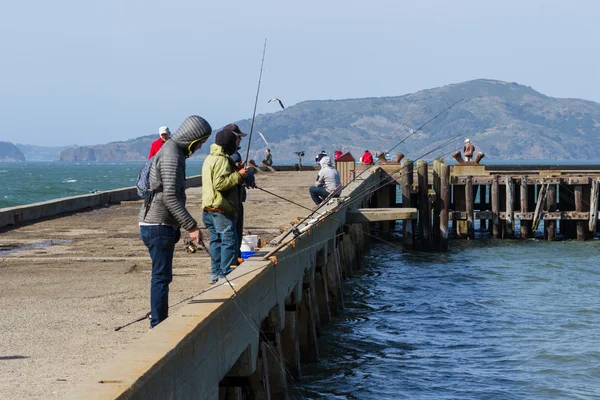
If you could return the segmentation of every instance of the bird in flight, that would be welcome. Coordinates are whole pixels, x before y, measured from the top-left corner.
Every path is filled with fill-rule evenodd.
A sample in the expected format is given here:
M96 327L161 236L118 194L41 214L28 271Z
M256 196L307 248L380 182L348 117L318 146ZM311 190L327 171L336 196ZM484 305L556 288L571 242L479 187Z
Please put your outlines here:
M281 107L282 109L286 109L285 108L282 102L279 98L273 98L268 101L268 103L269 103L273 101L277 101Z

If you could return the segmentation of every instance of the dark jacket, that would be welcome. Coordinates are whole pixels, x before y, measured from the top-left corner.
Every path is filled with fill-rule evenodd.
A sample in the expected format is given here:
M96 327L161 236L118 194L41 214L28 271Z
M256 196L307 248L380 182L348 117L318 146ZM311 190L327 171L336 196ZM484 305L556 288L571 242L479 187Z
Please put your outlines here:
M247 177L244 179L243 183L247 186L251 186L254 184L255 180L253 169L249 169ZM242 161L241 155L240 155L238 151L236 151L231 157L234 162L236 164ZM239 184L238 189L238 191L241 187L242 192L241 201L245 203L246 197L246 190L244 186ZM238 196L239 198L239 193Z
M147 214L144 219L145 206L143 206L138 217L139 222L151 224L163 224L182 227L188 231L196 227L197 223L185 207L186 200L185 187L186 170L185 161L191 154L190 148L195 143L209 136L213 130L206 120L197 116L190 116L184 122L171 139L165 142L155 157L150 172L150 189L156 191L152 198Z

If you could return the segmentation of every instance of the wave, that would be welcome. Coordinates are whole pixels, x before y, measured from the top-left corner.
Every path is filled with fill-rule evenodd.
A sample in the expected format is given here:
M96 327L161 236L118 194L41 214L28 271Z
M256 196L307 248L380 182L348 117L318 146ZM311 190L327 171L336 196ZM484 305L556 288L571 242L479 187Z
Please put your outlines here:
M66 179L68 180L64 180L63 183L72 183L77 182L77 179Z

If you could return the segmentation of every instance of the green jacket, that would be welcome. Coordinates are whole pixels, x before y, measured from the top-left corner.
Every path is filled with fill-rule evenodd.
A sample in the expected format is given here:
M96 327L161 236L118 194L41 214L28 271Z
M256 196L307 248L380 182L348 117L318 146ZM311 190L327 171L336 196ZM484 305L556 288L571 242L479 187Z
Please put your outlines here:
M243 180L242 176L236 171L235 164L231 158L226 154L221 146L213 143L210 147L210 155L205 159L202 169L202 205L203 209L209 208L218 209L222 211L226 214L237 218L239 204L239 200L236 186L241 184Z

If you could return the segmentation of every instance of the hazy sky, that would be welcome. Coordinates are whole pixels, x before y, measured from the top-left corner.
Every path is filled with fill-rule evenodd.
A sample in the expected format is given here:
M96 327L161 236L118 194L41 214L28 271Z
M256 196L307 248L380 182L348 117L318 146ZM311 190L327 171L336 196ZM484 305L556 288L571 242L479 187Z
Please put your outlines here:
M169 125L173 132L190 113L205 117L215 129L229 122L252 117L264 40L267 46L257 114L277 112L280 107L267 99L279 96L287 107L304 100L395 96L453 83L482 78L518 82L553 97L576 97L600 102L600 1L518 0L489 1L437 0L287 1L107 0L95 2L76 0L0 1L0 72L0 140L16 143L46 145L93 144L126 139L157 133L159 125Z

